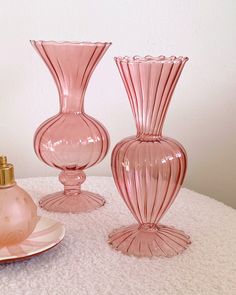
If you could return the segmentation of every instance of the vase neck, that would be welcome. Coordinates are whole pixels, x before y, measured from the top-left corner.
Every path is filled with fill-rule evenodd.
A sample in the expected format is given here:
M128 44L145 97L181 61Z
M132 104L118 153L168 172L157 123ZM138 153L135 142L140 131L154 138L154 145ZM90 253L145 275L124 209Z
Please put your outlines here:
M110 43L78 43L66 42L60 43L51 41L47 42L41 41L32 41L31 43L43 59L50 71L56 83L59 92L60 100L60 106L61 112L69 113L71 112L75 113L82 112L83 110L84 95L90 78L96 66L110 45Z
M131 58L117 58L115 59L125 86L129 99L135 120L137 131L137 136L145 138L150 137L161 137L163 126L167 111L172 95L185 63L189 59L185 58L176 58L174 57L168 58L162 57L152 58L148 57L142 58L137 57Z
M72 92L67 95L63 93L62 95L60 92L60 112L63 113L79 113L83 112L84 106L84 101L83 96L77 95Z

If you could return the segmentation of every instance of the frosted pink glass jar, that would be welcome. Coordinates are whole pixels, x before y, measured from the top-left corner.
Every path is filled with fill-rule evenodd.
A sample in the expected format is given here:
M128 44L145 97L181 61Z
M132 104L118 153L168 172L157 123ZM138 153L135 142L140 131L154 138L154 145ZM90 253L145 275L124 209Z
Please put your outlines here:
M33 231L36 225L38 220L37 213L37 208L35 204L29 194L17 185L14 179L13 165L8 163L6 157L0 156L0 248L17 244L21 242L27 238Z

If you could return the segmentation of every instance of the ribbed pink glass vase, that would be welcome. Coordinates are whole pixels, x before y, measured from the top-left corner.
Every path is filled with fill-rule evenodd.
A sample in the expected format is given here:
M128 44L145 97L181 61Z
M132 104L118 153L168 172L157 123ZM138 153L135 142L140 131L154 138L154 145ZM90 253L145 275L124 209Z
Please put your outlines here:
M167 211L175 199L183 182L186 170L187 158L184 148L175 140L162 135L162 129L168 107L174 90L183 68L188 58L184 57L166 57L162 56L156 57L147 56L143 57L117 57L115 60L126 89L136 123L137 135L125 139L115 146L112 156L112 170L116 185L123 199L138 223L130 226L118 229L111 233L108 241L111 246L125 254L139 256L175 256L184 250L190 242L190 237L180 230L160 224L160 220Z
M98 163L104 158L107 153L109 145L109 137L105 128L96 120L84 112L84 97L87 86L92 73L98 63L110 45L110 43L70 42L38 41L31 41L33 46L42 58L50 71L53 77L58 89L60 100L60 112L55 116L42 123L35 134L34 143L35 152L40 159L48 165L57 168L61 170L59 177L60 182L64 185L64 191L53 193L41 199L39 204L43 208L50 211L80 213L90 211L103 205L105 201L102 197L97 194L90 192L81 190L81 184L85 181L86 177L83 170L92 166Z

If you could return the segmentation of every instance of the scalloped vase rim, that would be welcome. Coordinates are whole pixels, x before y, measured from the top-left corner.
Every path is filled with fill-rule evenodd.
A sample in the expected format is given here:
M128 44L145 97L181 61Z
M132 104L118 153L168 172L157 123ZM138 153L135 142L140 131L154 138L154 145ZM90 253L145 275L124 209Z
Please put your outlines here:
M140 56L136 55L134 56L123 56L114 57L115 61L118 62L123 63L121 62L128 63L151 63L149 62L156 63L164 63L162 62L170 63L181 62L185 62L189 60L189 58L184 56L178 56L180 57L172 56L168 57L163 55L155 56L148 55L143 57L144 56Z
M97 42L81 41L63 41L45 40L30 40L30 43L36 43L56 45L78 45L95 46L108 46L112 45L112 42Z

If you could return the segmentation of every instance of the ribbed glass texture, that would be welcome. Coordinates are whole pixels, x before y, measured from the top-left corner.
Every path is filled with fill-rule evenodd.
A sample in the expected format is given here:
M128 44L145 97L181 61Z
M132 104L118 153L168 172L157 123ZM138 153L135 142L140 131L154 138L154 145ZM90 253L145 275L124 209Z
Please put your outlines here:
M126 89L136 124L137 135L125 139L116 145L112 154L112 169L115 182L120 193L127 206L139 224L115 230L109 237L109 242L113 248L129 255L144 256L173 256L183 251L190 242L189 237L183 232L172 227L161 225L160 221L175 199L183 182L187 164L187 157L184 148L175 140L162 135L162 129L168 107L174 90L183 68L188 58L184 57L167 57L163 56L155 57L147 56L143 58L135 56L136 57L117 57L115 60Z
M62 170L58 178L64 186L64 191L55 193L45 197L40 202L40 206L49 211L70 212L77 213L91 210L104 204L104 199L98 195L93 193L81 190L81 185L85 180L86 176L83 170L92 166L98 163L104 158L107 153L109 145L109 138L108 133L103 125L95 119L84 112L84 97L87 86L92 73L98 63L110 45L110 43L70 42L38 41L31 41L33 46L42 58L52 75L57 86L60 100L60 111L57 115L42 123L35 134L34 141L35 152L40 159L50 166Z

